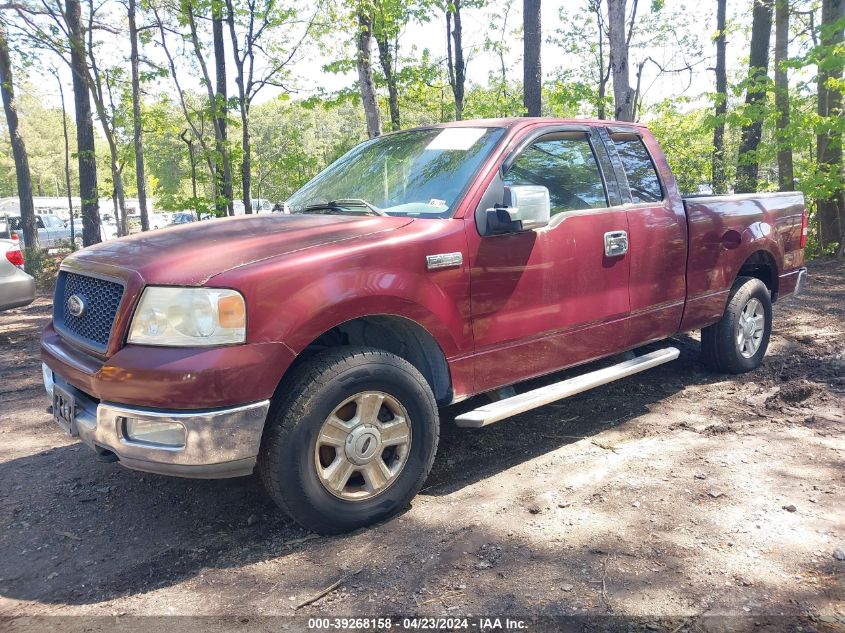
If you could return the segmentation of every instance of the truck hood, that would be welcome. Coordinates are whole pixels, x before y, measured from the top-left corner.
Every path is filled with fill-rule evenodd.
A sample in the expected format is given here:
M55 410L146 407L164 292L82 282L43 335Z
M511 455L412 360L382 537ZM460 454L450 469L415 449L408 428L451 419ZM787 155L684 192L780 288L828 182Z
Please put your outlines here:
M401 217L322 215L273 215L244 216L197 222L129 236L92 246L76 253L65 260L69 268L101 270L113 268L136 271L146 284L177 285L201 285L214 276L240 266L305 249L399 228L414 220Z

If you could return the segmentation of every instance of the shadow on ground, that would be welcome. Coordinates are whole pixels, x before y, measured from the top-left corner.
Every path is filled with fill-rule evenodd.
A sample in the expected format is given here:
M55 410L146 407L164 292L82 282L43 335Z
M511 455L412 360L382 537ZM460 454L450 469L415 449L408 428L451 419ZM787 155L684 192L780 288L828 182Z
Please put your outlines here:
M639 574L625 574L624 590L630 603L672 590L692 610L701 609L701 587L683 584L684 560L671 552L676 532L671 516L652 528L650 543L626 542L623 525L617 539L573 547L559 541L520 541L502 525L451 528L418 512L356 534L320 539L291 523L269 500L255 477L218 481L181 480L128 471L115 464L99 464L88 449L75 443L0 463L0 597L58 605L88 605L177 585L217 570L239 570L245 578L205 591L216 601L228 599L245 606L253 594L275 598L282 568L290 571L284 582L316 591L367 561L350 585L350 593L400 595L396 608L406 612L461 605L461 583L482 573L485 591L476 593L475 612L547 615L572 614L574 599L560 592L560 585L577 579L585 588L579 607L614 613L613 588L602 590L602 578L618 578L613 566L622 563ZM684 388L727 380L705 372L697 360L698 342L681 335L670 342L681 350L681 359L646 373L480 430L460 430L451 423L457 413L480 405L478 398L443 411L441 442L434 468L417 504L435 504L467 487L571 443L620 428ZM28 317L1 332L18 349L3 352L3 357L33 347L21 337L47 315L40 305L33 321ZM796 583L781 604L799 605L819 591L814 585ZM818 356L824 378L839 370L832 352ZM667 557L658 572L644 568L656 548L663 547ZM19 378L8 390L37 390L38 375ZM788 346L767 360L769 371L796 351ZM575 370L520 386L522 391L583 371ZM713 600L737 590L723 584L711 587ZM547 574L525 575L531 568L556 569L552 587ZM45 412L26 421L26 425L52 425ZM595 508L596 518L612 526L618 517ZM823 463L830 473L840 472L841 464ZM261 573L255 563L273 563L273 569ZM197 600L203 600L202 584L193 584ZM823 305L813 298L810 307L820 311Z
M89 604L175 584L198 574L203 568L239 567L304 549L324 547L325 539L299 543L307 534L278 511L263 491L257 477L215 481L177 479L129 471L117 465L97 462L93 453L79 443L8 461L0 465L3 522L6 527L0 571L0 594L12 598L54 603ZM691 382L713 380L697 367L695 342L685 338L677 342L683 349L682 358L673 365L590 394L573 398L565 407L551 406L478 431L462 430L451 424L458 407L444 411L441 444L424 495L444 496L540 455L625 423L648 410L649 406ZM49 427L51 420L45 412L40 422ZM534 388L545 381L531 381L524 388ZM478 403L467 402L463 408L471 408Z

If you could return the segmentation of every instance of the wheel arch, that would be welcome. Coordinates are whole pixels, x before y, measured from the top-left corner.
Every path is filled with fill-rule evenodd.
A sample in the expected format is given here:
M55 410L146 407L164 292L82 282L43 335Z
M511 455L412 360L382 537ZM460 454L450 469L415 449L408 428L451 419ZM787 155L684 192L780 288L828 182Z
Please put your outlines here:
M733 284L739 277L752 277L761 280L769 290L772 296L773 302L777 295L779 280L779 270L774 256L766 249L760 248L747 257L737 271Z
M449 404L453 396L452 379L445 353L435 337L417 321L400 315L384 313L355 317L342 322L324 331L315 337L299 351L296 359L281 378L277 392L285 383L286 379L299 364L323 350L348 346L364 346L378 348L396 355L410 363L423 375L433 392L438 405Z

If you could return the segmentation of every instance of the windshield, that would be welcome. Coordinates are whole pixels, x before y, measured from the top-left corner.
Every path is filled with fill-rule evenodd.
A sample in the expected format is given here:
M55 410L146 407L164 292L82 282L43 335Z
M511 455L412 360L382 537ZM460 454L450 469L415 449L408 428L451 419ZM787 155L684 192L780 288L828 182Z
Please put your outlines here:
M287 202L293 213L377 213L395 216L430 217L450 217L461 194L505 130L499 128L454 127L413 130L391 134L361 144L339 159L296 192Z

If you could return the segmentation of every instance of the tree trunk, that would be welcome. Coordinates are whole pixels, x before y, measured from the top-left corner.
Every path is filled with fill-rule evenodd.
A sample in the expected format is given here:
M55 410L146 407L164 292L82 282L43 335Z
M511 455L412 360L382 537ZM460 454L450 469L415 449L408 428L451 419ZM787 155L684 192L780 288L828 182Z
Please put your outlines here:
M375 86L373 81L371 51L372 21L370 16L360 10L357 15L358 22L357 53L356 59L359 81L359 87L367 125L368 137L373 138L381 135L381 126L377 100Z
M247 95L247 89L244 68L244 60L241 54L235 23L235 12L232 0L226 0L227 19L233 51L236 75L235 79L238 90L239 113L241 118L242 146L243 155L241 163L242 195L242 201L244 205L246 214L252 214L251 193L252 183L251 142L249 126L249 99ZM244 44L247 48L252 45L247 38Z
M843 165L842 132L837 127L837 120L843 116L843 94L834 84L842 79L845 60L833 53L823 54L823 62L818 73L818 113L821 118L816 139L819 172L841 183ZM817 199L817 210L819 222L819 243L823 247L839 242L838 256L845 252L845 192L840 185L828 196ZM845 13L845 0L823 0L820 44L829 50L845 41L842 24ZM838 28L832 26L838 23Z
M218 208L224 207L229 216L234 215L231 163L227 143L227 105L225 47L223 35L223 14L222 3L216 1L212 6L212 29L215 66L216 89L215 94L215 116L217 120L216 128L219 132L217 139L217 151L222 163L222 180L221 187L225 201Z
M381 36L376 38L379 52L379 59L388 89L390 115L391 121L391 131L397 131L401 129L398 96L397 78L393 68L394 58L386 34L382 34Z
M541 25L541 0L523 0L524 41L524 62L523 66L524 88L524 106L528 116L535 117L541 116L541 87L542 83L541 60L541 46L542 42Z
M118 149L112 135L110 143L109 141L111 158L110 165L114 187L114 197L118 205L118 212L120 223L121 235L129 235L128 217L125 200L125 193L122 178L122 168L118 161Z
M150 227L147 205L141 118L138 36L136 21L136 0L128 0L128 16L130 43L131 86L134 132L133 136L135 156L136 180L142 231L148 231Z
M100 73L94 53L90 30L88 35L88 64L85 69L85 79L95 106L101 126L109 147L110 159L110 166L115 200L120 204L116 212L119 220L118 229L118 234L122 236L128 235L129 231L122 175L122 170L119 159L119 152L116 137L116 128L114 108L112 103L112 116L110 117L106 107L106 94L111 95L111 90L108 73ZM94 0L90 0L90 11L94 11ZM105 91L103 87L103 81L106 85Z
M71 249L76 250L76 240L75 223L72 199L72 192L70 172L70 155L69 138L67 126L66 104L65 103L64 92L61 80L56 70L55 74L59 90L62 115L62 123L64 146L64 165L66 192L68 201L69 219L71 238Z
M628 55L628 42L625 31L626 11L626 0L607 0L608 6L608 27L610 50L609 61L613 79L614 105L614 119L622 121L633 121L634 115L634 90L630 85L630 79Z
M193 123L176 76L175 64L166 46L166 39L164 35L164 27L157 13L156 15L160 31L162 46L166 53L173 77L180 95L180 102L187 122L191 127L194 137L203 149L211 177L211 183L216 214L220 215L229 213L229 206L221 196L221 192L225 191L223 184L225 180L225 165L228 159L225 143L225 131L221 129L218 111L219 106L199 37L192 0L186 0L182 5L182 10L188 24L193 50L202 74L202 82L205 86L214 133L215 140L214 151L205 143L202 133ZM225 58L223 58L223 69L225 72ZM222 49L222 41L220 47L214 47ZM217 7L218 14L221 9Z
M747 115L752 122L742 126L737 169L735 190L738 194L755 192L758 184L759 158L757 153L762 134L763 122L765 117L766 99L768 84L769 48L771 36L773 0L754 0L750 49L750 56L745 105Z
M591 0L590 9L595 15L596 19L596 27L598 50L598 81L596 110L598 119L602 120L606 119L606 112L605 101L607 86L610 76L610 68L605 66L605 53L604 42L605 35L601 0Z
M455 119L459 121L463 119L463 113L465 90L466 68L462 39L461 0L453 0L452 6L454 10L447 8L446 15L447 39L447 61L450 85L452 89L455 105Z
M242 191L242 199L245 206L245 213L250 214L252 213L251 189L252 183L251 173L252 169L251 162L251 141L249 129L249 105L242 99L240 107L242 132L242 147L243 155L241 163Z
M16 172L17 186L24 242L27 249L38 249L38 243L33 201L31 177L25 143L19 127L17 104L14 91L13 76L7 38L4 24L0 20L0 88L9 132Z
M723 194L728 192L724 145L725 121L727 110L726 33L726 10L727 0L717 0L716 68L715 125L713 134L712 171L712 189L714 194Z
M775 9L775 38L774 61L776 122L778 151L778 182L780 191L791 191L795 190L792 147L791 141L788 137L788 131L790 120L788 73L785 65L788 58L789 24L790 13L789 0L776 0Z
M66 17L70 34L70 61L73 78L73 85L77 140L77 149L83 228L83 245L88 246L101 241L100 221L98 205L99 192L98 191L94 134L87 74L86 47L84 29L81 20L81 11L80 0L65 0Z
M188 148L191 171L191 179L193 203L196 206L197 194L196 162L193 145L194 141L187 136L189 130L185 129L180 133L180 137L186 144Z

